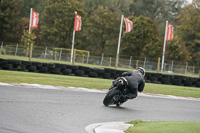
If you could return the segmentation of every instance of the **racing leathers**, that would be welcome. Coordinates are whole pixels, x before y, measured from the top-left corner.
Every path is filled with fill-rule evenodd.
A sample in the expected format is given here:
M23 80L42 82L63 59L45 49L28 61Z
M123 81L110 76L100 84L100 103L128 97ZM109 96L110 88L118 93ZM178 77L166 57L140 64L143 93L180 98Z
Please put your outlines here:
M142 74L138 71L129 72L131 71L122 73L122 76L125 77L128 82L129 86L128 84L129 93L123 97L126 99L124 100L136 98L137 96L137 91L142 92L144 88L145 84L145 81Z

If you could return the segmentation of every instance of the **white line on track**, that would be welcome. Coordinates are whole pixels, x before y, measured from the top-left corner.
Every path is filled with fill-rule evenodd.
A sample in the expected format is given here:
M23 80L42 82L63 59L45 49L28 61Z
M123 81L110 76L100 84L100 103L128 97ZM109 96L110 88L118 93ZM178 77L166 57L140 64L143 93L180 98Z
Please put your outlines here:
M35 84L19 83L6 83L0 82L0 85L5 86L21 86L30 87L37 88L46 89L63 90L79 91L90 92L101 93L105 93L109 90L104 89L106 90L91 89L78 87L79 88L75 87L69 87L59 86L45 85ZM186 97L177 96L169 95L158 94L146 93L139 93L138 95L140 96L155 97L161 98L176 99L189 100L200 101L200 98Z

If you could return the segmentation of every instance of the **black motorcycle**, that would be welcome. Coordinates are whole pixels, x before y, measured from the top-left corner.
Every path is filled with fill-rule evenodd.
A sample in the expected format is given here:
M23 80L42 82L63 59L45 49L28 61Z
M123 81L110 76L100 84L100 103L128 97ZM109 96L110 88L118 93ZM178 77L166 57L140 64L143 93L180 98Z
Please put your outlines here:
M123 77L119 77L121 78L116 79L111 87L107 93L103 101L103 103L105 106L114 105L119 106L123 104L125 102L123 98L124 95L128 94L128 88L127 90L128 83L126 79Z

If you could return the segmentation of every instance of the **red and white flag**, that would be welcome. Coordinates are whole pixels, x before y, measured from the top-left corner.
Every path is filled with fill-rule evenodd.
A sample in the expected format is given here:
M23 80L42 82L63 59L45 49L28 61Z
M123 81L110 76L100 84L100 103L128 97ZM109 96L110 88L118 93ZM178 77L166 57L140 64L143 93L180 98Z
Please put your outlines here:
M39 13L37 13L37 12L32 10L31 15L31 28L37 28L39 20Z
M81 29L82 21L81 20L81 16L76 14L75 15L75 20L74 27L74 31L80 31Z
M133 25L132 21L127 18L124 18L124 19L126 26L126 32L125 33L131 32L131 31L133 27Z
M172 40L173 38L173 25L172 25L168 23L167 26L167 33L166 38L167 42L168 40Z

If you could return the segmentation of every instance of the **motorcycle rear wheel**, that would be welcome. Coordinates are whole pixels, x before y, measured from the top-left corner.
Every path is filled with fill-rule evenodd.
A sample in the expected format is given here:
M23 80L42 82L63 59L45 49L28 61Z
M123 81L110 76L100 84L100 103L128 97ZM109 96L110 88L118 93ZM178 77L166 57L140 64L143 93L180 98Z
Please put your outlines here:
M112 89L108 92L103 101L103 104L106 106L113 104L114 104L113 101L114 103L113 98L114 96L119 94L119 90L116 89L116 87Z

